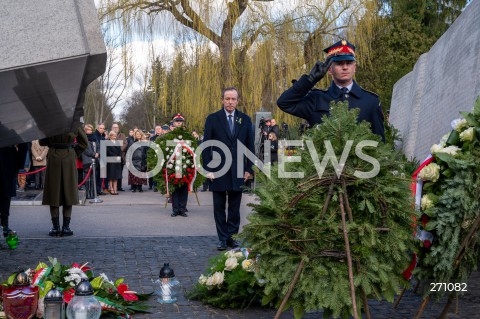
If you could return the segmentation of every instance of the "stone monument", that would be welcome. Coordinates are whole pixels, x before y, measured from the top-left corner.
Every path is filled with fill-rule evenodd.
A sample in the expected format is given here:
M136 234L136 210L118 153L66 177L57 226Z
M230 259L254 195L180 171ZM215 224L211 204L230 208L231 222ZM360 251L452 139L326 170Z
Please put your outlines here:
M399 130L403 140L399 145L408 157L423 161L428 154L432 144L438 143L442 136L451 130L450 121L461 117L459 111L470 111L475 101L480 94L480 1L472 1L450 27L434 45L428 53L422 54L414 67L413 71L401 78L394 86L389 120Z
M83 106L86 88L91 82L105 71L106 61L106 50L93 0L45 0L41 1L21 0L3 0L0 9L0 103L0 147L55 135L76 129L80 124L80 118L83 114Z

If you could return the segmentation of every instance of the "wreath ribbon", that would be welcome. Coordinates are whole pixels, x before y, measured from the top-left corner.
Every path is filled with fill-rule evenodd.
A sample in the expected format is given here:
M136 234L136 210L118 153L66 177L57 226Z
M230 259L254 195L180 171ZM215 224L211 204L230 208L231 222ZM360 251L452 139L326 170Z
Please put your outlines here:
M187 180L188 189L189 191L193 191L194 183L196 179L197 173L196 166L195 168L196 159L196 155L192 148L182 140L177 143L177 144L174 149L172 154L167 161L165 165L167 165L173 162L176 158L176 153L179 152L181 153L184 149L192 156L193 160L193 175L192 179ZM168 183L169 178L167 169L165 169L165 181L167 193L168 195L168 187L169 181Z

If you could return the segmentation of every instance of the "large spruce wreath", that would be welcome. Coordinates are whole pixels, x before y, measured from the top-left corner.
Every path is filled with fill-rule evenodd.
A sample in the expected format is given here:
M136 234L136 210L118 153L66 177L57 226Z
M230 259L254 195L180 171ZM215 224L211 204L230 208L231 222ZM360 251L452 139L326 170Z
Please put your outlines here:
M414 249L412 221L414 213L410 188L410 177L406 169L406 162L400 153L392 150L392 146L381 142L379 137L371 133L369 125L365 122L357 124L358 109L348 110L348 103L331 104L330 117L324 117L321 124L310 130L304 138L305 149L297 152L302 161L285 163L285 170L304 173L304 178L278 178L278 166L273 166L271 179L257 173L258 186L256 192L261 202L253 205L253 212L248 218L250 223L243 228L242 239L259 257L259 269L256 275L265 281L265 305L278 297L283 298L282 304L278 303L279 312L293 306L295 318L301 318L306 311L323 309L325 318L331 315L338 317L361 316L362 309L368 314L367 298L392 301L402 285L407 285L401 274L411 260L408 252ZM352 143L345 165L337 172L330 163L320 177L311 157L317 157L320 163L328 148L333 149L338 160L348 143ZM358 178L358 172L370 172L373 168L372 160L356 155L356 149L365 139L378 142L377 147L364 147L362 152L380 163L379 173L374 178Z

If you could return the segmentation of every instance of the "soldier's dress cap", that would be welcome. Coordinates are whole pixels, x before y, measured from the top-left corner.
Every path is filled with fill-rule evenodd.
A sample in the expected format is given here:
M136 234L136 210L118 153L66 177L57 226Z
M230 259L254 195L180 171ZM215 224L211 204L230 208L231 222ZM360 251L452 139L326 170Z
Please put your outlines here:
M177 113L173 118L173 120L174 122L183 121L185 120L183 116L179 113Z
M355 46L347 41L346 40L342 40L338 42L323 50L327 55L327 57L332 57L330 58L334 61L355 61Z

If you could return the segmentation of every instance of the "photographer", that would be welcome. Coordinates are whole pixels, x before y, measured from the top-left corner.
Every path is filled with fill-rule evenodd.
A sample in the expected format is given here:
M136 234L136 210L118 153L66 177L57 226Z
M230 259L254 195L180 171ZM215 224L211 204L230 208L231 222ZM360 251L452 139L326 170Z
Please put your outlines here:
M270 122L271 123L270 127L269 132L274 132L277 138L280 136L279 133L279 127L276 123L276 120L272 118Z

